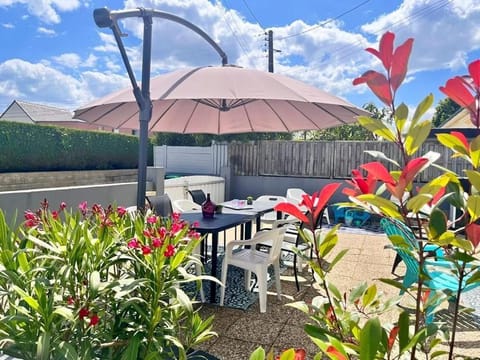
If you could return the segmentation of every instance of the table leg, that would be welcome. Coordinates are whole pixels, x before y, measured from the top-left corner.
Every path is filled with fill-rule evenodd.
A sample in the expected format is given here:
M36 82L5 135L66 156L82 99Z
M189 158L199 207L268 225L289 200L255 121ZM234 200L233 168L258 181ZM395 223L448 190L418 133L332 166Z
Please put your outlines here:
M211 276L217 278L217 264L218 242L218 232L214 232L216 233L212 233L212 241L211 262ZM216 283L212 282L210 288L210 303L215 303L216 297Z
M252 223L253 222L249 221L245 223L245 228L244 235L243 239L246 240L251 239L252 235ZM258 230L258 220L257 222L257 232Z

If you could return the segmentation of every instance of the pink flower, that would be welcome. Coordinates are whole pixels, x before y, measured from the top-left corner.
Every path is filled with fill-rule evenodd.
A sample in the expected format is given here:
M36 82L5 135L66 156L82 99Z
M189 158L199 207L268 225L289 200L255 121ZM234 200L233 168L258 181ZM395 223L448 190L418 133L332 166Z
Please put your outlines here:
M194 221L196 222L193 222L192 227L195 228L199 227L200 223L198 221Z
M181 214L177 212L175 212L172 214L172 218L175 223L180 221Z
M164 256L167 257L172 257L174 255L175 251L175 247L171 244L169 244L166 249L164 253Z
M117 207L117 214L121 217L123 217L127 212L126 208L122 207L118 206L120 207Z
M140 246L140 245L137 239L136 238L133 238L128 242L127 246L130 248L139 248Z
M67 204L66 203L62 201L60 204L60 209L63 210L67 207Z
M167 233L167 231L165 227L161 227L158 231L159 235L159 237L163 239L163 237L164 239Z
M147 223L151 224L155 224L157 221L157 217L155 216L151 216L147 218Z
M161 247L163 244L163 240L159 238L153 238L152 241L152 246L155 248Z
M152 250L149 246L144 245L143 247L142 245L142 251L143 255L147 255L151 254Z
M148 238L150 238L152 235L148 229L144 229L143 231L143 235Z
M24 212L24 216L26 220L36 220L37 218L36 216L32 211L28 210Z
M87 201L84 201L80 203L78 207L82 214L83 215L85 216L87 212L88 208L87 205Z
M75 303L75 299L71 296L68 296L67 299L67 305L73 305Z
M172 226L171 230L172 234L176 234L182 230L183 230L183 224L181 223L173 223Z
M58 220L59 216L59 213L56 211L52 211L52 213L51 213L53 218L56 220Z

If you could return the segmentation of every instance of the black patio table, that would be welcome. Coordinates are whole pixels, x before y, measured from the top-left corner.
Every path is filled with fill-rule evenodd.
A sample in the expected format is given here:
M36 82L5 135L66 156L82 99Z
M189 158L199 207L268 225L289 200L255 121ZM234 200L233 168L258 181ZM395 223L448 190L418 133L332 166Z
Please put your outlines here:
M217 277L217 266L218 244L218 236L219 232L245 224L250 224L250 226L245 226L245 239L251 238L251 222L256 216L256 214L238 213L239 214L225 213L215 214L213 218L204 218L201 212L186 212L181 214L182 219L189 222L191 227L203 235L208 234L212 235L211 271L211 276ZM214 304L216 296L216 286L212 285L210 288L210 302Z

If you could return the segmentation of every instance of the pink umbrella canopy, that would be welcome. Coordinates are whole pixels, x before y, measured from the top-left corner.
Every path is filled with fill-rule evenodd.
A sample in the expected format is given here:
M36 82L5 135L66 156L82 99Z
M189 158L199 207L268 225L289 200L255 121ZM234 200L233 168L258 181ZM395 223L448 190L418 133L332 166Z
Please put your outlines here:
M282 75L234 66L218 66L186 69L164 74L151 79L150 91L153 107L149 130L162 132L223 134L251 132L287 132L323 129L355 122L358 115L369 115L367 112L340 98L302 82ZM131 88L126 88L75 110L74 117L92 123L116 128L139 129L139 110Z

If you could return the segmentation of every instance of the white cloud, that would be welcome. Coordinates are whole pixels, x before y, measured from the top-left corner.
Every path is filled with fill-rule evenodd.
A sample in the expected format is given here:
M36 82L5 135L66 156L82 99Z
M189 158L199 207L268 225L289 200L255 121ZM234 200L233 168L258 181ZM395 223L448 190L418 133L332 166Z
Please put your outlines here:
M48 29L44 27L39 27L38 29L37 27L37 32L44 35L49 36L56 36L56 34L55 30L51 29Z
M96 98L107 94L122 87L128 86L128 81L124 76L100 73L96 72L85 72L77 79L70 75L62 73L58 70L40 63L32 63L18 59L11 59L0 64L0 104L7 104L16 99L22 99L28 101L44 103L48 102L50 104L68 108L72 110L91 101Z
M2 23L2 27L6 28L7 29L12 29L16 27L11 23Z
M76 68L80 65L82 61L79 55L75 53L67 53L57 56L53 57L53 60L57 62L59 64L66 67L71 68Z
M59 13L59 12L63 12L70 11L77 9L80 5L80 0L34 0L36 1L28 0L0 0L0 6L10 6L15 4L19 4L26 5L28 13L39 18L43 22L51 24L55 24L60 23L61 19Z
M480 31L478 25L480 21L480 2L472 0L452 0L443 2L432 0L404 0L401 6L392 13L383 15L374 21L361 27L365 32L375 35L379 38L387 29L397 34L396 44L400 44L407 38L414 37L414 45L410 65L410 71L434 70L443 69L456 69L465 67L467 52L480 49Z

